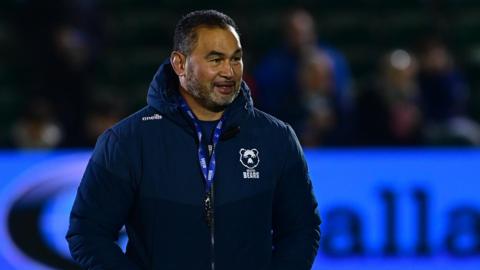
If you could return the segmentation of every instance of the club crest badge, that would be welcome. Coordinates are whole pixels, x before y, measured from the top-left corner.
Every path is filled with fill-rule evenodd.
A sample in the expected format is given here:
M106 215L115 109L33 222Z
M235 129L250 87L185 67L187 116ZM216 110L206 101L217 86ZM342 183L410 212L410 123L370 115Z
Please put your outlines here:
M242 165L247 169L243 173L243 178L246 179L259 179L259 172L254 169L258 166L258 165L260 161L259 156L259 152L256 148L251 149L247 149L241 148L239 152L240 156L240 161Z

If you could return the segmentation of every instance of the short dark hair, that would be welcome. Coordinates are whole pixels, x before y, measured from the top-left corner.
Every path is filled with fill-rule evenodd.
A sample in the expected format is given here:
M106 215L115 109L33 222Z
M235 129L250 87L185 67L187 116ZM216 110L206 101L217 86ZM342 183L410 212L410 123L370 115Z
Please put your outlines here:
M238 27L232 18L225 14L215 10L198 10L189 13L180 19L175 28L173 40L173 50L189 55L194 48L198 37L196 32L197 28L203 26L212 28L217 27L225 29L229 26L233 27L239 35Z

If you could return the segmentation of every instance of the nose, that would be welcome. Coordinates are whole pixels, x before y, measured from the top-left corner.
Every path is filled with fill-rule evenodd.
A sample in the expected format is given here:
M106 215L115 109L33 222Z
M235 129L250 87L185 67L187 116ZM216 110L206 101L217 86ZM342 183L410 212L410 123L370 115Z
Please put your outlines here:
M228 78L232 78L234 74L234 72L232 64L230 61L225 61L222 67L220 75L223 77Z

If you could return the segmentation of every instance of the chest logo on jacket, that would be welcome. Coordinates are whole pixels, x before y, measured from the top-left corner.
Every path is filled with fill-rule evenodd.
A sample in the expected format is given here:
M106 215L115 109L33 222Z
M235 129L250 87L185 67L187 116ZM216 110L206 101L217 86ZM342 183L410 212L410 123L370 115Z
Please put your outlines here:
M256 148L251 149L247 149L241 148L239 152L240 156L240 161L242 165L247 169L243 173L243 178L246 179L259 179L260 176L258 171L254 170L258 165L260 161L259 156L259 152Z

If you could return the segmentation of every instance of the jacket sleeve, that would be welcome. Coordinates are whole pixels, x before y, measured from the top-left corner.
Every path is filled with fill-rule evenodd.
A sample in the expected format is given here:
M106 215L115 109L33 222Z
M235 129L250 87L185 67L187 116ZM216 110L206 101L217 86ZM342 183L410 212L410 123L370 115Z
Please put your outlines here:
M312 191L312 187L302 149L292 129L288 125L288 137L286 158L281 177L276 187L273 208L273 242L272 265L271 270L306 270L311 268L316 255L319 244L320 234L320 220L317 210L317 203Z
M133 203L135 187L135 179L131 164L128 160L128 156L126 148L112 130L107 130L98 140L79 187L70 216L70 225L66 236L71 254L74 259L83 269L106 270L136 270L141 269L127 258L120 248L115 242L118 238L119 231L126 221L128 214Z

